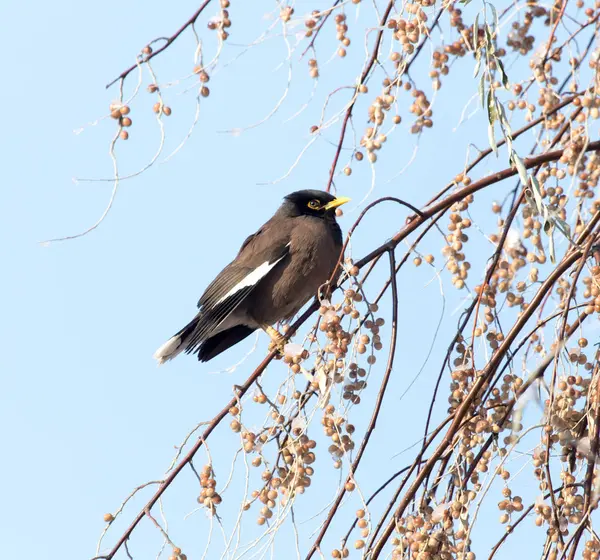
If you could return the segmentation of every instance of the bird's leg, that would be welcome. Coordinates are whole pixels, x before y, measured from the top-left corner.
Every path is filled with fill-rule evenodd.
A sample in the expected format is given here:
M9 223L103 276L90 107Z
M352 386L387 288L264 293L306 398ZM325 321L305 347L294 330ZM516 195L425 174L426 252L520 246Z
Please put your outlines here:
M275 349L276 349L282 354L283 354L285 343L286 345L286 340L285 336L278 332L276 329L269 325L262 325L262 328L269 336Z

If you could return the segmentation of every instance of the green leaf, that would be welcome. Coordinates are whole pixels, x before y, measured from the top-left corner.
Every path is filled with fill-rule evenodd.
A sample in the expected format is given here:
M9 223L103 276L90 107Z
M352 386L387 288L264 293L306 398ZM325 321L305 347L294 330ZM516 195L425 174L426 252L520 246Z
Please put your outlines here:
M489 123L492 124L494 123L497 117L497 113L495 105L495 100L494 91L492 87L488 92L487 100L488 116Z
M504 136L506 141L507 147L507 148L509 152L513 150L512 137L510 133L505 130L505 134Z
M550 219L544 222L543 228L548 237L548 245L550 260L552 264L556 264L556 259L554 241L553 232L554 234L554 224Z
M522 160L514 150L511 154L511 158L517 170L520 179L525 188L528 186L527 172Z
M533 193L537 210L539 214L542 214L544 206L541 194L541 188L538 180L533 174L531 177L531 189Z
M486 45L489 55L493 56L495 53L495 49L493 41L491 32L488 24L486 23L484 27L486 39Z
M495 33L498 33L499 29L499 21L497 12L495 6L491 3L486 3L490 8L491 9L494 23L494 27Z
M499 113L500 122L501 122L505 131L506 131L507 135L511 136L511 141L512 139L512 130L510 124L507 119L506 112L502 103L498 102L497 104L497 108Z
M478 50L478 33L479 27L478 23L479 17L479 13L478 13L475 18L473 28L473 38L474 48Z
M509 82L508 77L505 71L504 66L501 60L501 59L496 57L495 59L500 73L503 86L507 89L509 89Z
M555 216L554 219L556 226L567 239L572 242L571 232L570 225L558 216Z
M542 209L542 214L541 212L542 219L544 222L544 223L550 219L550 214L547 206L543 204Z
M524 192L525 197L528 205L531 209L535 209L536 205L535 201L531 196L529 189L525 189Z
M485 74L482 74L480 78L478 89L482 107L483 109L485 106Z
M512 130L507 118L505 110L503 104L497 101L496 105L498 112L500 121L504 135L508 150L509 154L513 151L512 138Z
M488 126L488 138L490 146L497 158L498 154L498 150L495 138L494 130L494 126L491 122Z
M549 212L549 218L560 232L568 239L570 243L574 243L571 236L571 229L569 224L564 220L560 216L558 210L554 209Z
M481 56L482 52L480 48L475 51L476 60L476 64L473 77L477 76L479 72L481 64Z

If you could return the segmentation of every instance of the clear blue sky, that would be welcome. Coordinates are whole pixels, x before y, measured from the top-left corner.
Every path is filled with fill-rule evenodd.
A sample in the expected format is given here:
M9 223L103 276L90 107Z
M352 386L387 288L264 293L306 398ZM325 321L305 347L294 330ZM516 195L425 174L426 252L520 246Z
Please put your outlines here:
M210 98L202 104L199 125L186 146L167 163L160 163L186 134L194 115L194 95L177 95L183 88L165 90L174 114L168 119L165 152L154 167L137 178L122 183L113 208L100 229L83 238L42 248L40 240L77 233L95 222L109 199L111 183L74 182L72 177L111 177L108 147L115 125L109 120L85 126L104 114L118 91L103 86L128 65L148 39L171 33L196 9L196 2L38 2L3 5L0 29L4 42L2 102L3 112L3 183L0 207L0 259L3 264L0 332L3 350L0 394L2 506L0 511L3 557L78 560L94 557L104 512L114 511L134 486L160 477L171 461L175 446L196 423L211 418L230 397L231 385L246 378L265 352L265 339L261 337L258 350L235 373L209 374L237 362L252 345L251 341L207 365L185 356L157 370L151 353L193 315L198 297L215 274L233 257L243 239L271 215L286 192L325 186L334 149L324 140L307 152L291 177L275 185L261 185L284 174L309 138L308 128L318 120L324 96L338 83L350 84L364 49L361 35L355 33L349 57L327 64L334 43L326 38L320 57L323 77L316 99L302 115L284 124L312 94L306 62L294 57L295 86L280 110L268 123L235 137L218 131L251 125L266 116L286 89L285 43L273 37L212 77ZM370 453L361 469L367 494L384 477L405 465L410 455L392 456L416 441L439 361L457 319L462 296L447 283L444 322L431 360L405 399L399 397L424 363L443 307L434 269L409 267L399 276L402 323L394 378ZM419 205L461 170L469 140L485 148L487 129L480 113L453 133L463 107L475 91L471 62L466 60L439 94L454 96L455 105L435 114L436 128L423 136L415 162L400 178L392 179L410 161L417 138L409 133L408 95L402 99L403 125L381 154L374 196L395 195ZM154 100L144 91L132 106L131 139L117 146L122 173L134 172L153 156L159 136L150 110ZM193 509L197 490L190 481L169 494L170 519L190 558L199 558L207 523L202 512L183 523L182 514ZM406 213L391 205L374 213L352 245L357 258L401 228ZM270 22L262 17L274 7L267 1L244 6L233 0L234 43L249 43ZM161 82L190 73L194 45L188 34L174 50L155 62ZM349 177L337 178L338 191L353 198L349 211L368 193L371 177L365 162ZM334 495L336 479L323 448L318 463L324 479L309 490L311 508L321 500L324 507ZM220 482L225 480L235 437L225 429L210 448L221 460ZM155 557L159 536L146 522L134 549L140 559ZM425 244L441 262L439 238L433 233ZM305 551L315 521L302 525L301 544ZM367 424L368 404L354 411L356 425ZM231 61L242 48L227 45L221 62ZM361 105L355 122L358 136L363 131L365 106ZM286 372L279 363L268 371L276 383ZM127 522L145 501L139 499L123 518ZM502 530L497 523L483 528L498 539ZM345 231L359 212L354 210L341 221ZM104 543L111 546L118 535L117 526ZM381 374L379 370L371 386L371 401ZM336 140L339 128L333 127L327 138ZM488 247L480 236L472 246ZM316 7L303 2L298 12ZM509 184L497 188L500 197Z

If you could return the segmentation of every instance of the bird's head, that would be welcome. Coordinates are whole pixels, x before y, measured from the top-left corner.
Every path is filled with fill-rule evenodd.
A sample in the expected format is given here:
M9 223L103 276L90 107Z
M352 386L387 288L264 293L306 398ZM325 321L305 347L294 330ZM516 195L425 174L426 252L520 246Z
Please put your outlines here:
M285 197L281 209L284 214L288 216L312 216L324 218L335 218L335 209L349 201L351 198L343 197L336 197L324 191L316 190L301 190L290 194Z

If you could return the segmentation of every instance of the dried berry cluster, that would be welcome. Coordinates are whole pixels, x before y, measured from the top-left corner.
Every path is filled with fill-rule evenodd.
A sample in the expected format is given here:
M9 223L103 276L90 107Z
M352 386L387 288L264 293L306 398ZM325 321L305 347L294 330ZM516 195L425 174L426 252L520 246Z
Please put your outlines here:
M198 503L206 507L210 514L214 514L216 511L216 507L222 502L222 498L216 491L216 480L214 476L214 472L211 464L207 464L203 468L200 474L200 484L202 489L200 494L197 499Z
M447 227L449 232L446 237L448 245L442 249L442 253L447 260L446 267L452 275L452 282L456 288L460 289L464 288L468 273L471 266L469 262L465 260L464 244L468 241L469 236L463 231L471 227L472 223L471 219L467 217L463 218L463 213L468 211L469 204L473 202L473 195L454 205L451 209L453 211L449 216L449 223ZM466 176L456 177L464 184L468 185L470 182Z
M225 41L229 38L229 34L228 30L231 26L231 21L228 8L230 7L230 0L220 0L220 5L221 7L220 14L209 21L207 26L209 30L216 31L220 40Z
M328 450L334 460L334 468L342 468L342 463L341 459L348 453L353 450L355 445L352 436L355 430L354 426L348 423L343 416L335 415L335 407L330 403L325 409L324 415L321 420L325 434L332 442ZM355 488L351 487L350 491Z
M113 119L117 120L120 128L121 129L119 135L121 139L126 140L129 138L129 134L127 130L124 130L132 125L132 119L128 116L130 113L130 108L128 105L124 105L120 103L112 103L110 106L110 114Z
M360 283L355 280L356 289L345 289L343 302L336 304L325 303L321 308L318 331L309 337L310 342L324 342L320 348L311 352L306 348L297 353L284 355L282 360L289 368L291 375L300 379L310 375L305 368L312 355L314 376L304 390L293 389L290 394L278 393L272 400L260 389L253 394L253 401L257 404L267 405L270 409L269 420L260 430L248 430L243 425L241 404L231 407L229 413L233 418L230 423L231 431L240 434L244 452L255 456L250 460L253 467L263 467L261 488L253 491L244 509L249 509L257 499L262 505L258 517L259 525L268 524L277 506L283 508L309 487L313 476L317 442L306 434L304 420L305 410L313 396L327 398L340 384L342 399L356 405L360 403L360 393L367 388L367 368L376 362L374 352L382 349L380 330L385 323L383 318L373 316L379 309L378 304L367 304L360 292ZM341 468L355 448L353 437L356 428L346 418L347 411L342 407L338 412L333 404L324 405L321 421L325 435L330 443L328 449L335 468ZM266 461L267 447L275 444L276 456L273 464ZM354 279L359 273L359 269L350 265L350 274ZM350 492L355 489L355 484L349 480L344 487ZM365 353L365 367L360 367L359 360ZM358 358L349 361L350 352ZM364 328L371 334L361 334Z
M433 560L453 560L460 557L466 560L475 560L475 554L469 550L470 541L467 537L468 529L464 523L460 523L460 528L454 530L454 520L463 520L469 504L475 496L469 495L464 495L454 500L448 507L439 508L425 507L423 513L419 515L410 515L400 520L397 529L397 536L392 539L392 558L397 559L406 558L408 553L410 558L425 558Z

